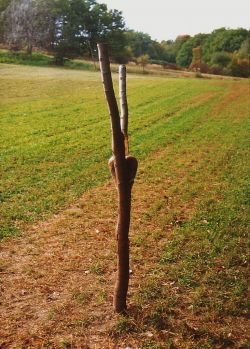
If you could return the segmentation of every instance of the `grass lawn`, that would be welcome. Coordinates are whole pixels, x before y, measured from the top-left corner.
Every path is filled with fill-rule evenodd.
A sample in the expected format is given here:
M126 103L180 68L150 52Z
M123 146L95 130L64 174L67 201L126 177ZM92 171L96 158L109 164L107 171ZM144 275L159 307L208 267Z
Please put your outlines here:
M128 97L130 116L130 151L139 159L139 170L133 191L133 210L131 232L131 266L132 272L129 297L129 316L114 318L111 307L115 264L113 232L116 206L114 186L108 184L107 162L110 155L110 125L99 73L61 69L0 65L0 96L1 100L0 123L0 160L1 170L0 199L0 226L2 238L19 232L23 237L6 239L2 243L4 259L0 263L0 269L4 276L3 301L0 305L0 325L7 340L4 348L19 347L64 347L81 348L96 342L97 348L200 349L229 348L248 348L247 289L249 207L249 86L247 81L194 79L173 79L158 77L133 75L128 77ZM61 297L46 301L55 289ZM13 308L13 297L18 300ZM31 330L34 325L39 335ZM19 295L21 289L27 292ZM67 209L71 205L76 208Z
M1 65L1 81L0 89L1 103L0 119L1 181L0 194L1 206L0 235L4 236L14 233L25 222L33 221L70 203L87 189L105 182L109 176L107 169L107 161L110 155L110 141L109 120L103 94L99 73L75 71L60 69ZM141 159L146 158L147 154L169 144L189 131L197 121L232 85L247 86L241 83L176 79L169 79L133 76L128 78L128 93L130 113L131 150Z

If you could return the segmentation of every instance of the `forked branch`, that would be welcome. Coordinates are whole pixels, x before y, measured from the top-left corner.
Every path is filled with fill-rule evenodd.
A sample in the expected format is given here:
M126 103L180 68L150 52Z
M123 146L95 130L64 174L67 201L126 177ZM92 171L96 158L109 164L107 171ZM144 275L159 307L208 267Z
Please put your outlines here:
M122 81L120 88L121 100L124 118L120 121L119 112L114 92L110 68L107 45L103 44L98 44L98 50L103 84L111 120L112 136L112 149L113 155L109 161L109 165L112 175L115 180L118 194L118 219L116 228L117 244L117 275L114 293L114 299L113 303L115 311L120 313L126 311L126 300L128 288L129 276L129 242L128 237L130 221L131 195L131 190L137 168L137 160L130 156L126 156L125 150L124 137L127 136L127 115L124 96L126 97L126 71L125 74L125 80ZM126 149L128 150L128 145Z

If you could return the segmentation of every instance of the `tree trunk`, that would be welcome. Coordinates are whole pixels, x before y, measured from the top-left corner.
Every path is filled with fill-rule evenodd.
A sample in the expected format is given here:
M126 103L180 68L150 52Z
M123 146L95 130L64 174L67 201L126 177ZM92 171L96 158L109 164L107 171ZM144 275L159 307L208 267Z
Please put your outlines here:
M103 84L111 120L112 136L112 149L113 155L109 162L109 166L113 177L115 181L118 193L118 220L116 228L117 246L117 275L114 293L114 298L113 303L115 311L121 313L126 311L126 301L129 279L129 242L128 237L130 221L131 191L133 180L131 177L131 173L137 173L134 171L135 163L134 158L125 156L124 136L121 130L120 119L119 112L114 92L110 68L107 46L106 44L98 44L99 58Z
M32 43L28 43L27 49L27 53L28 55L32 55L33 47Z

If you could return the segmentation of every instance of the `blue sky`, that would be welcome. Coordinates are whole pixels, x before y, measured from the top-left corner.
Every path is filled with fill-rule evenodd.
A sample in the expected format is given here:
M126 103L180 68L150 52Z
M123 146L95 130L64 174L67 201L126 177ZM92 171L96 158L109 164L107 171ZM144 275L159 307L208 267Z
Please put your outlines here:
M194 35L200 32L206 33L210 32L214 29L221 27L234 28L243 27L249 30L250 24L250 0L168 0L97 0L101 3L106 3L109 8L115 8L122 11L128 27L132 29L145 32L151 35L152 39L162 40L171 39L175 39L177 35L184 34Z

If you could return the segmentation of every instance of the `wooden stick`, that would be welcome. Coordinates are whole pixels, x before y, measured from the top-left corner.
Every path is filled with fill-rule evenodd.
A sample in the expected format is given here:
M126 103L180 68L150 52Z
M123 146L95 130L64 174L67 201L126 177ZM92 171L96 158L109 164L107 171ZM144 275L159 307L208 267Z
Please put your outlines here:
M120 104L121 114L120 118L121 122L121 130L124 136L125 153L126 157L129 153L128 132L128 108L126 90L126 66L124 65L120 65L119 68L119 84Z
M126 300L128 288L129 276L129 242L128 237L130 221L131 193L131 187L127 162L125 155L124 137L121 130L119 112L114 92L110 68L107 45L105 44L98 44L98 49L101 73L105 93L111 119L112 137L112 149L113 155L109 162L109 166L112 174L115 180L118 193L118 220L116 228L117 244L117 275L114 293L114 298L113 303L115 311L121 313L126 311Z

